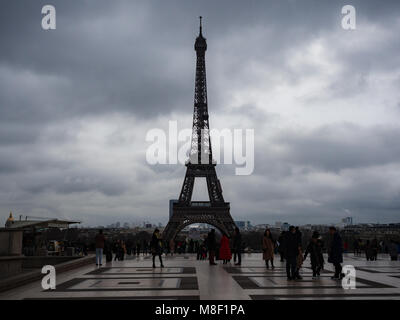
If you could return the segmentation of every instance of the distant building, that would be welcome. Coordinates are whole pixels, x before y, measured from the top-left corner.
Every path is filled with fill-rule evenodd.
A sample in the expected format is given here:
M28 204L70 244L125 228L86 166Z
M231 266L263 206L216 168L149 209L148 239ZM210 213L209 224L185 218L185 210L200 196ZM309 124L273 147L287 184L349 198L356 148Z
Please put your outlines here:
M174 199L170 199L172 200L169 200L169 219L171 219L173 211L173 205L174 203L178 203L178 200Z
M278 221L276 222L275 223L275 227L277 228L281 228L282 224L282 222Z
M251 225L250 221L235 221L236 226L241 230L247 230L251 229L252 226Z
M283 223L282 224L280 229L283 231L288 231L290 226L289 223L285 222Z
M347 217L342 219L342 223L346 226L351 225L353 225L353 218L351 217Z

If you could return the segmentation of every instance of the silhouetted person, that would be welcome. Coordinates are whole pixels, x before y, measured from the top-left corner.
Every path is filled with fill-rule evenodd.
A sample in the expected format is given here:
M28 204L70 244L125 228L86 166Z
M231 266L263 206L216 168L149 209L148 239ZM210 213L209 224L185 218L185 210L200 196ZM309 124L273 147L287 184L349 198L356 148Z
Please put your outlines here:
M304 256L304 260L306 260L308 254L310 254L311 264L313 274L312 278L314 279L318 278L323 267L324 261L322 250L323 246L322 241L319 240L319 234L316 230L312 236L311 240L307 246Z
M392 239L390 242L389 250L389 254L391 258L391 261L397 261L398 259L398 247L396 242Z
M273 265L274 255L274 251L275 243L273 239L272 235L269 229L266 229L264 233L263 240L263 260L265 260L266 268L269 269L269 261L271 261L271 266L273 270L274 268L274 263Z
M102 230L99 230L99 232L95 237L96 255L96 266L102 266L102 259L105 242L105 238Z
M152 236L151 245L150 243L151 250L153 257L153 267L154 269L156 267L155 262L156 255L157 256L159 257L160 264L162 269L164 267L161 255L162 255L162 242L160 234L158 229L155 229Z
M209 253L209 261L210 265L216 265L215 260L214 262L216 250L216 244L215 229L213 229L208 233L207 242L207 246Z
M297 235L296 236L296 231L294 226L290 226L289 231L285 233L285 237L284 241L285 245L285 251L284 253L286 261L286 268L287 278L288 280L292 280L296 279L297 259L299 252L299 239Z
M171 256L173 256L173 255L175 251L175 243L174 239L171 239L169 242L169 247Z
M295 233L298 239L299 249L298 256L297 254L296 269L296 273L295 278L301 280L302 278L300 275L300 270L303 263L303 259L302 244L302 234L299 228L300 227L295 227Z
M280 253L280 261L283 262L284 260L285 242L284 244L285 236L285 231L282 231L278 239L279 244L278 249L279 255Z
M330 279L339 280L343 277L342 272L342 268L341 264L343 261L343 249L342 240L340 236L335 227L333 227L333 226L329 228L329 232L333 238L330 247L328 254L328 262L333 264L335 269L335 273L333 277Z
M237 265L241 265L241 250L242 240L240 231L238 227L235 227L235 231L233 239L234 260L235 263L236 261L238 262L234 264Z
M367 261L373 260L372 259L372 251L371 244L369 240L367 240L365 246L365 253Z
M220 260L223 260L223 264L226 264L231 260L232 256L230 248L229 241L228 237L225 235L223 235L220 242L219 257Z
M354 252L354 256L358 256L358 253L360 248L359 247L359 242L356 238L353 243Z
M372 258L371 260L375 261L377 260L378 250L378 242L376 238L372 240L371 245L371 258Z
M139 240L136 245L136 255L140 255L141 249L141 245Z

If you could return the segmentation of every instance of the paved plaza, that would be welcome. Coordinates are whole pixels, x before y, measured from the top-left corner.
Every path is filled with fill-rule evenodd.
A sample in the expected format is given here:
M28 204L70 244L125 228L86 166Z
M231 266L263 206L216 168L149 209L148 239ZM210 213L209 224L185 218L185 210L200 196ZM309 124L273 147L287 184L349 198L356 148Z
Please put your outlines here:
M312 276L309 258L305 261L301 273L304 280L292 281L286 281L285 265L277 258L275 262L276 270L266 269L261 258L261 254L244 254L241 268L231 264L223 265L220 261L217 266L209 266L208 261L196 261L196 256L187 254L164 258L165 269L157 268L153 270L150 256L135 258L129 257L124 261L120 261L104 264L102 268L97 268L93 265L83 267L57 275L57 288L52 291L43 291L39 281L5 292L0 293L0 299L166 299L170 300L191 299L232 299L236 300L307 299L364 299L383 300L400 299L400 261L389 261L387 255L379 257L378 261L366 261L364 257L355 257L351 254L344 257L345 264L355 266L357 273L356 289L348 290L342 289L341 282L330 279L333 270L332 265L328 264L318 280L312 280Z

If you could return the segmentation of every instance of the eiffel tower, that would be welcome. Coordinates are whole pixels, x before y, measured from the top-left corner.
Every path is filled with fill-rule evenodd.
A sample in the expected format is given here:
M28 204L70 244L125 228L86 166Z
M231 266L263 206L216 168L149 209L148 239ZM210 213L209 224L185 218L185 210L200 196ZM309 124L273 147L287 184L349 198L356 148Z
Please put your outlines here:
M206 223L213 226L228 236L232 236L235 226L235 224L230 214L230 204L224 201L221 184L217 176L215 168L216 164L213 159L212 154L209 126L209 119L207 97L205 53L207 49L206 39L202 35L202 17L200 17L200 31L194 46L197 56L195 85L193 125L192 132L191 147L189 158L186 164L187 170L179 198L177 202L173 203L172 211L172 215L166 227L163 232L163 239L167 241L174 239L179 232L188 225L195 223ZM191 201L195 179L197 177L201 177L206 178L209 197L209 201Z

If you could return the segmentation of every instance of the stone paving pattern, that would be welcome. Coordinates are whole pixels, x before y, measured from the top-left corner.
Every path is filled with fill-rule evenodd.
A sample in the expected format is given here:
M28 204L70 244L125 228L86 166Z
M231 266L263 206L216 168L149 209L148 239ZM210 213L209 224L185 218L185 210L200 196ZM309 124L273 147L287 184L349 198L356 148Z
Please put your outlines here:
M217 266L209 266L208 261L197 261L195 255L181 255L169 256L164 259L165 268L152 268L151 256L129 257L123 261L115 261L103 264L102 268L98 268L94 265L83 267L57 275L57 290L43 291L41 287L41 280L0 294L0 299L148 299L158 299L175 300L188 299L192 300L201 299L243 300L306 299L343 299L400 300L400 261L390 261L387 255L378 256L378 261L367 261L362 257L354 257L351 253L344 257L344 263L355 266L357 273L357 288L352 290L342 289L341 282L330 279L333 269L331 264L326 264L320 279L313 281L309 258L305 261L301 273L304 280L286 281L285 264L276 257L274 270L266 269L261 254L247 254L243 256L242 267L237 267L231 263L224 265L219 260Z

